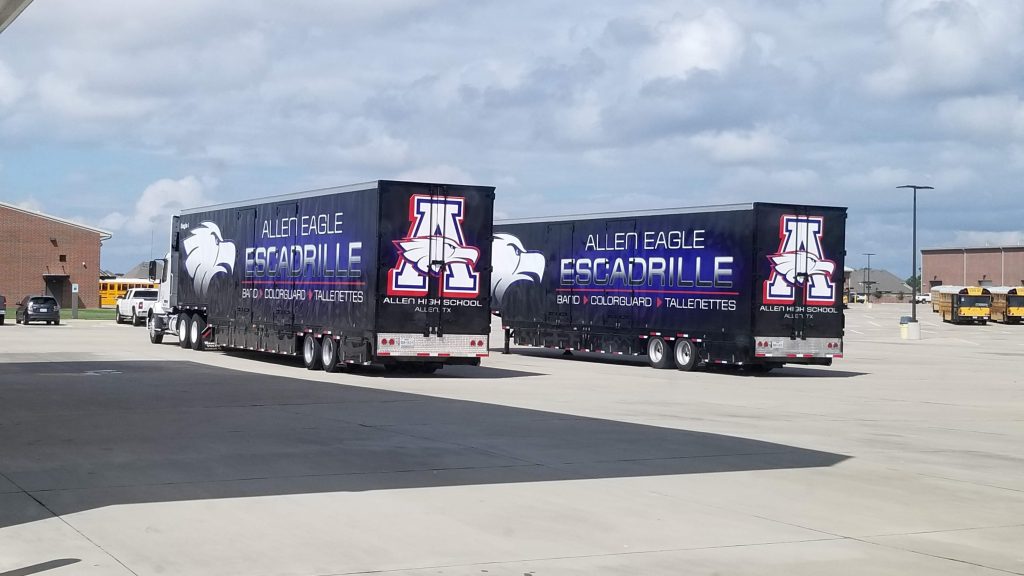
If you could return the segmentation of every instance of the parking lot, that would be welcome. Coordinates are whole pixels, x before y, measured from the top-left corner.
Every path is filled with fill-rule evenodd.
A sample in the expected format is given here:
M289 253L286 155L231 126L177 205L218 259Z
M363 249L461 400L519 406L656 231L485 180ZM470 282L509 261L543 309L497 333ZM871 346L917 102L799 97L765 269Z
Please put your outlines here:
M72 321L60 326L0 326L0 574L328 575L379 572L404 575L721 574L1024 574L1024 381L1024 326L956 326L940 324L928 306L920 306L924 340L900 341L898 319L910 305L857 305L848 310L845 357L830 368L785 368L763 376L650 369L634 359L562 358L558 351L530 350L507 356L495 353L481 368L453 367L431 376L394 376L375 371L335 374L306 371L295 361L274 357L180 350L172 336L162 345L150 345L144 329L98 321Z

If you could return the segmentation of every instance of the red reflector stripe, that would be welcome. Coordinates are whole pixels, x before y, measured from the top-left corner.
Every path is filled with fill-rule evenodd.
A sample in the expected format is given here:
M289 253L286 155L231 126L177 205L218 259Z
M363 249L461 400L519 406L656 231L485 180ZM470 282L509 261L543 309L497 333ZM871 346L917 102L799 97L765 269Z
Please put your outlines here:
M430 355L430 353L425 352L422 352L415 354L420 357L429 357Z
M438 356L441 357L449 357L452 355L449 353L438 353Z
M478 354L475 356L480 357L487 357L490 355L486 353L482 353L484 354Z
M388 356L391 354L388 352L378 352L378 355L381 356Z

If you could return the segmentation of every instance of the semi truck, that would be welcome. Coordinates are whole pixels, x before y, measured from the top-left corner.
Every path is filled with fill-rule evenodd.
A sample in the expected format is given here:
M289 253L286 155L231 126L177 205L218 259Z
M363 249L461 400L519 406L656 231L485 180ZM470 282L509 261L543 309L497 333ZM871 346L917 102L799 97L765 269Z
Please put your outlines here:
M202 350L211 344L221 347L301 356L306 367L332 372L347 366L374 364L428 373L451 364L477 365L488 355L490 326L489 297L494 187L381 181L186 210L172 216L170 250L165 261L158 300L146 320L151 343L161 343L165 335L176 335L182 348ZM149 264L153 276L159 267L155 260Z
M702 366L730 365L763 372L787 364L829 365L843 354L844 317L843 308L846 208L764 203L745 204L506 220L496 222L492 253L492 307L501 320L506 354L511 344L620 355L644 355L652 367L688 371Z

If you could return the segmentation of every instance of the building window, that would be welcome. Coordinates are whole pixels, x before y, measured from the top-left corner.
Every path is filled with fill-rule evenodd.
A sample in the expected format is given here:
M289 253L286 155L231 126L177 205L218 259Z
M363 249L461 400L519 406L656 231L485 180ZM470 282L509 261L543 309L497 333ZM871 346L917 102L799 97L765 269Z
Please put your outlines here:
M59 262L65 263L66 261L67 263L67 258L66 254L60 254L59 257Z

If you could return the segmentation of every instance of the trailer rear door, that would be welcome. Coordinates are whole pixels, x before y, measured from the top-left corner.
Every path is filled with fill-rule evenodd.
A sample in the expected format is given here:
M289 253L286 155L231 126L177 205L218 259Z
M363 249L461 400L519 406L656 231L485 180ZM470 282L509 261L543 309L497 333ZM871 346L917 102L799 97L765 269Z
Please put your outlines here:
M753 326L755 356L762 358L779 358L790 363L799 359L841 357L844 320L842 304L846 210L842 208L756 204L755 209L756 230L755 255L758 271L754 293L761 297L755 301Z
M473 356L485 354L490 322L490 283L493 195L494 188L381 181L380 188L379 282L376 344L379 356Z

